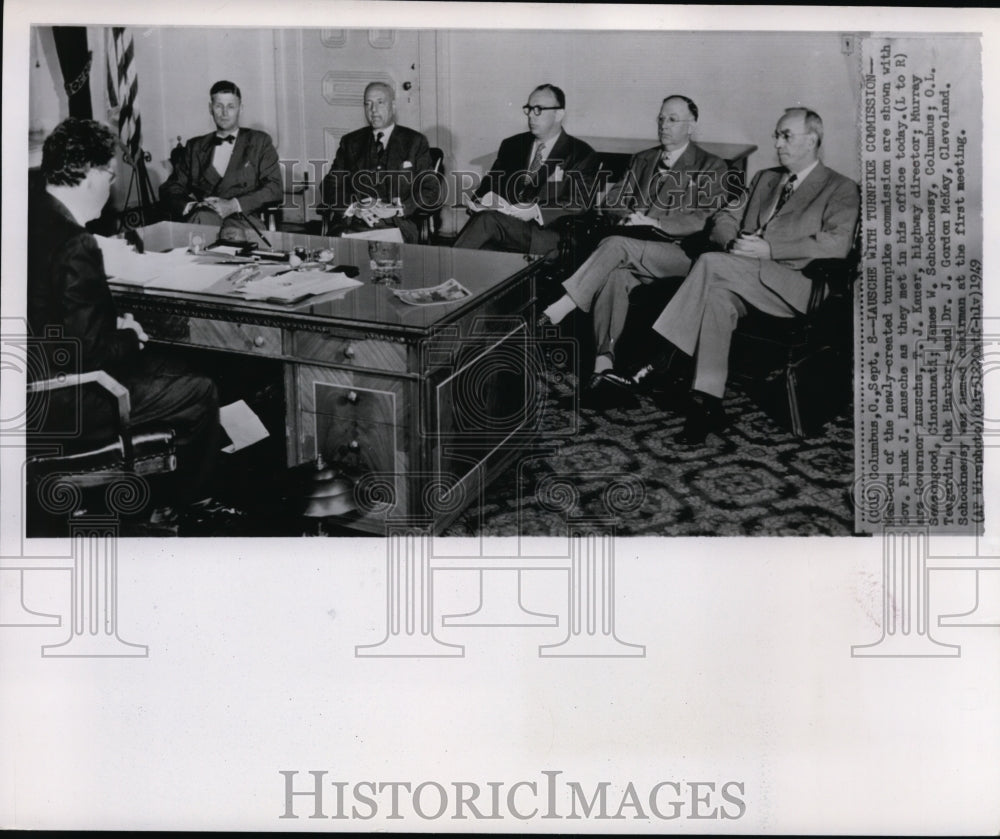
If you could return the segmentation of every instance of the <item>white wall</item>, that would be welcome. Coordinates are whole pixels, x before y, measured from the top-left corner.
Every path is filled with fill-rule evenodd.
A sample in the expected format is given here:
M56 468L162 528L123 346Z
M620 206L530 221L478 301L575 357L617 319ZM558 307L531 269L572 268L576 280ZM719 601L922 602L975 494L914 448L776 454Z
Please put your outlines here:
M639 32L469 32L451 32L448 63L455 164L460 167L495 150L501 138L525 129L526 121L520 110L532 88L543 81L561 86L567 94L566 130L579 135L646 137L655 145L655 118L664 95L678 92L693 98L701 111L697 137L707 141L753 143L760 148L749 160L750 172L776 164L770 137L783 108L804 103L821 114L825 125L825 162L846 175L858 178L859 168L856 140L856 102L859 76L858 55L842 55L838 34Z
M546 81L562 86L568 97L566 129L580 135L648 138L654 143L656 114L663 96L676 91L692 97L702 110L697 136L704 140L753 143L761 148L749 158L749 172L776 164L770 137L777 118L786 106L806 103L823 115L826 131L824 158L831 167L858 178L856 118L860 71L858 55L842 55L838 33L604 32L445 30L421 40L419 87L427 122L416 126L446 150L446 169L478 171L490 162L502 138L526 128L521 108L533 86ZM214 81L227 77L244 90L242 124L270 132L283 159L293 158L306 148L305 138L292 135L298 122L281 117L287 109L277 90L276 51L280 45L275 29L135 27L133 32L145 148L153 156L148 168L155 188L169 172L169 152L177 141L212 130L207 91ZM99 104L104 84L103 27L89 27L91 46L96 49L93 82L96 118L107 118ZM32 96L51 100L59 95L39 80L32 81ZM32 102L33 124L37 121L40 103ZM286 64L296 57L281 55Z
M180 136L183 141L215 129L209 110L209 89L216 80L227 79L236 83L243 93L241 125L270 132L280 150L281 138L276 136L278 123L275 87L274 36L270 29L211 29L187 27L151 28L132 29L139 91L137 100L142 118L144 147L153 156L148 168L155 188L170 172L169 154ZM93 79L91 83L104 84L102 75Z

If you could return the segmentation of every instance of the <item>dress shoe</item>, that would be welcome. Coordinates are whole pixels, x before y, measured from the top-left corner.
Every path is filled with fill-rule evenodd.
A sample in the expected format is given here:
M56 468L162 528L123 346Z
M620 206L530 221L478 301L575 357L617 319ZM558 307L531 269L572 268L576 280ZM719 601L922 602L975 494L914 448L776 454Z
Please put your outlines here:
M691 398L684 427L676 439L680 443L687 445L703 445L709 433L717 433L724 429L727 423L721 399L698 392L692 392Z
M638 407L638 400L631 389L630 380L610 370L592 374L582 393L581 406L587 409L600 411L614 409L630 410Z
M684 389L688 386L685 365L678 362L677 357L678 353L674 350L667 350L659 353L652 359L633 373L630 378L632 388L635 392L649 394L657 392L673 392Z

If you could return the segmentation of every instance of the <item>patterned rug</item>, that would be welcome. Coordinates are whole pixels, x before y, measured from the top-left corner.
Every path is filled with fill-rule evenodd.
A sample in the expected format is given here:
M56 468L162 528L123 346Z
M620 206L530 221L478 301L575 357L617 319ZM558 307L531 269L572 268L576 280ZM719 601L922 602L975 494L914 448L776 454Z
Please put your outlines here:
M488 487L479 510L473 507L445 531L444 535L465 536L564 535L568 518L614 518L620 536L852 535L853 517L850 494L854 468L852 411L849 405L814 436L799 439L776 423L738 384L731 387L724 402L731 425L720 435L710 435L703 446L678 446L673 440L683 426L683 417L666 406L644 397L638 409L600 412L578 408L574 375L550 375L542 435L548 450L529 453Z

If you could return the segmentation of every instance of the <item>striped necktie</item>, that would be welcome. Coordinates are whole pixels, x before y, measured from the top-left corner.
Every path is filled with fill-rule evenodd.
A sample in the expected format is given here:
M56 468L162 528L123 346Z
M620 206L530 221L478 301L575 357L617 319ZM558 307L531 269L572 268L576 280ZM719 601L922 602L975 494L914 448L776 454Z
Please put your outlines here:
M771 219L775 216L789 199L794 191L795 185L797 178L797 174L792 174L784 185L773 210L771 214Z
M534 155L529 166L529 172L533 174L537 172L541 168L543 161L542 156L544 149L544 143L538 142L536 147Z

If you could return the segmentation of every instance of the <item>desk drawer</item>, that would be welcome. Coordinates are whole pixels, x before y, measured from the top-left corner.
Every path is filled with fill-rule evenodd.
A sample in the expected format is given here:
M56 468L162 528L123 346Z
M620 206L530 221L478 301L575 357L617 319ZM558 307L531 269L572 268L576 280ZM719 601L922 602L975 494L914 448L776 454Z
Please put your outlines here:
M141 321L148 334L155 339L194 346L267 356L280 356L282 352L282 337L280 328L253 324L238 323L211 319L169 315L143 314Z
M293 339L293 355L300 360L310 360L369 369L402 372L406 372L406 345L400 342L369 338L347 338L326 333L312 332L296 332Z

